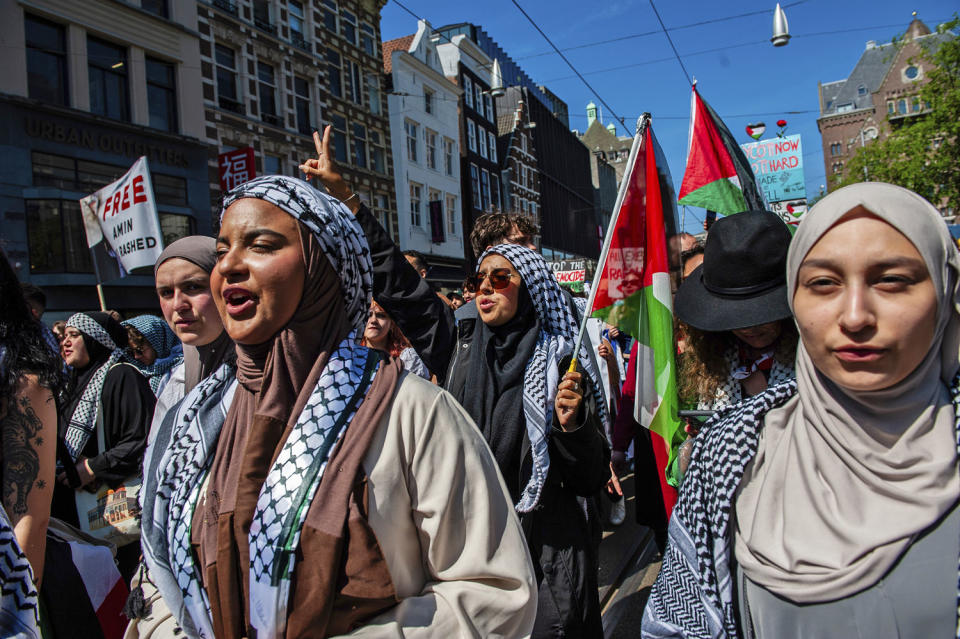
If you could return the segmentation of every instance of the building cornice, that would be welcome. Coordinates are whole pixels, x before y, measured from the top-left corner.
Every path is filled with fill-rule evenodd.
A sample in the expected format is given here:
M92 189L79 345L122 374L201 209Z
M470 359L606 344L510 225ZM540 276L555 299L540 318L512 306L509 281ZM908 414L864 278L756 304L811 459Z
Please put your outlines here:
M396 72L398 61L402 62L444 87L444 89L459 97L463 94L463 89L449 80L443 73L437 71L407 51L394 51L392 54L394 60L392 64L392 72Z

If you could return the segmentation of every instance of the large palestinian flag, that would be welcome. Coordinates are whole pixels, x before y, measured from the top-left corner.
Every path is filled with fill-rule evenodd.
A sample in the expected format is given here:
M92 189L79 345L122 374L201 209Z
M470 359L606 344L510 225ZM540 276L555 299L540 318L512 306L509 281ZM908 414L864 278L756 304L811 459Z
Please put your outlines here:
M674 450L674 438L685 438L677 412L678 408L671 291L666 238L675 232L677 224L671 180L649 124L635 136L622 189L621 203L611 224L609 249L600 268L593 308L593 314L637 339L636 367L635 416L638 422L664 439L668 450Z
M720 118L700 96L693 86L691 102L691 119L687 163L679 195L679 204L701 207L727 215L748 210L763 210L767 208L756 183L755 177L748 161L741 148Z

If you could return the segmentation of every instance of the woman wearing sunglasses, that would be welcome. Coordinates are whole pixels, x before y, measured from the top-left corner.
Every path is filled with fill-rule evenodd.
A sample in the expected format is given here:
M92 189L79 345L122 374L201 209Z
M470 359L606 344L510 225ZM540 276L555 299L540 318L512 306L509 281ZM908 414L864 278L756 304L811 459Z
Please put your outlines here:
M454 323L453 315L412 268L381 226L345 183L331 157L328 127L321 141L315 133L318 156L300 167L309 178L314 177L353 211L366 235L374 266L374 299L390 314L443 386L463 405L489 444L522 522L538 580L539 598L533 637L557 636L602 637L597 584L597 560L582 502L602 489L609 478L609 449L601 427L604 411L598 378L585 349L580 352L579 365L587 373L568 372L577 326L555 278L540 255L520 245L499 244L480 255L476 271L464 288L476 290L477 316Z

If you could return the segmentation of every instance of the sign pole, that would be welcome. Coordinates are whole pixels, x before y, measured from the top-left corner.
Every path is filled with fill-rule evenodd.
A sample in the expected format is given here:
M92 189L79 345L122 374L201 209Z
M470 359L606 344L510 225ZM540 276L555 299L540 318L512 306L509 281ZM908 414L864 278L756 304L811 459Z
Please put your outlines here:
M100 310L105 312L107 310L106 307L104 293L102 285L103 284L97 283L96 288L99 300Z

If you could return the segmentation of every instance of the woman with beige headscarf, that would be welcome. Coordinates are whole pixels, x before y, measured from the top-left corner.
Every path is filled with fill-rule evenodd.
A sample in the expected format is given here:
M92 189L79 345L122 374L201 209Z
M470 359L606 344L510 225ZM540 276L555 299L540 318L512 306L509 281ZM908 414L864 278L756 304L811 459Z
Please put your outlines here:
M801 337L797 355L797 381L786 382L721 413L701 433L669 531L670 544L645 612L643 637L808 637L812 636L943 637L957 634L958 568L960 529L957 423L960 412L958 279L960 259L938 210L920 196L892 184L868 183L844 188L823 199L807 213L791 245L787 263L788 295Z

